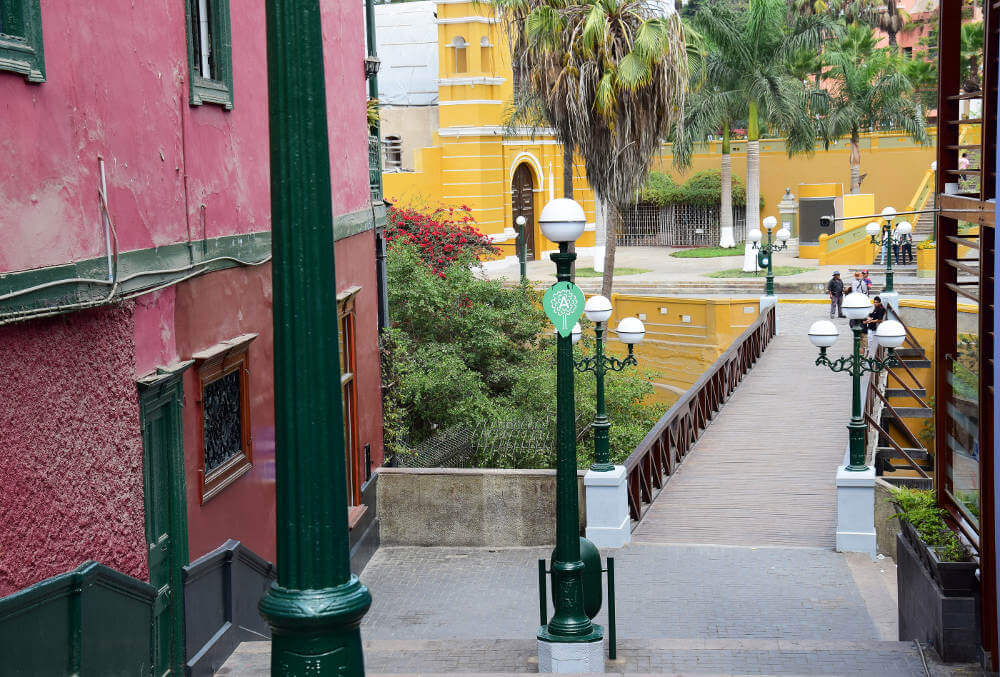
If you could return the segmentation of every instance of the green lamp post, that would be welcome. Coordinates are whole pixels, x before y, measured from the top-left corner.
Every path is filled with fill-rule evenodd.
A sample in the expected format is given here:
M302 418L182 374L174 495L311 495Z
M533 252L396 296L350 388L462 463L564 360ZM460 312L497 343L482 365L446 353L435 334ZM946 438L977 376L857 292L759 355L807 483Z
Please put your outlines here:
M610 301L605 296L595 295L586 302L584 312L595 325L596 343L594 355L575 362L575 367L580 373L591 372L596 376L596 411L593 424L595 460L591 467L592 472L612 472L615 466L610 462L609 441L609 432L610 424L606 410L604 381L606 373L621 371L626 367L639 364L634 355L634 346L644 338L645 329L641 321L634 317L623 318L618 326L617 333L620 340L628 346L628 355L623 361L604 353L604 324L610 317L613 311Z
M368 589L350 572L343 426L340 389L329 385L340 381L336 313L333 222L320 0L265 1L267 48L272 220L274 360L277 579L258 606L272 629L271 675L364 675L364 666L359 623L372 602Z
M899 223L893 228L893 221L897 213L893 207L887 206L881 212L884 223L873 221L867 224L866 232L870 237L870 241L873 245L886 247L886 284L882 293L896 296L894 288L893 255L892 243L894 235L906 235L912 232L912 225L905 221Z
M518 236L517 241L520 270L520 278L522 282L526 280L527 247L526 226L526 219L522 214L515 219L518 229Z
M550 666L542 666L542 644L578 644L599 643L603 653L603 628L591 621L584 608L583 589L584 564L581 557L575 423L573 340L569 325L562 328L557 338L557 408L556 413L557 455L556 546L551 565L553 586L554 614L547 624L540 627L537 634L540 647L540 670ZM556 265L556 287L579 292L570 281L571 266L577 255L569 251L569 245L583 233L586 221L584 209L572 199L560 198L549 201L539 217L540 228L545 238L558 244L560 250L550 256ZM576 322L581 306L558 313L564 317L561 323Z
M876 373L898 364L894 351L905 341L905 330L900 322L892 320L882 321L876 333L878 343L888 348L888 357L885 361L861 355L861 339L863 328L860 321L866 317L873 307L865 294L849 294L843 303L843 311L852 322L853 340L853 354L831 361L825 352L837 341L838 331L833 322L822 320L813 323L809 330L810 341L821 350L816 362L816 366L825 365L835 372L849 372L853 379L852 402L852 416L848 426L850 445L850 463L845 470L852 471L864 471L868 469L865 463L866 445L865 441L867 426L863 417L861 387L861 375L866 372Z
M773 216L767 216L762 223L767 232L767 243L761 246L762 235L760 229L753 228L747 235L748 240L752 243L754 249L758 250L758 264L767 270L766 277L765 296L774 297L774 285L773 256L774 252L781 251L788 248L787 242L791 235L790 231L783 227L776 232L777 243L772 241L772 232L778 224L777 218Z

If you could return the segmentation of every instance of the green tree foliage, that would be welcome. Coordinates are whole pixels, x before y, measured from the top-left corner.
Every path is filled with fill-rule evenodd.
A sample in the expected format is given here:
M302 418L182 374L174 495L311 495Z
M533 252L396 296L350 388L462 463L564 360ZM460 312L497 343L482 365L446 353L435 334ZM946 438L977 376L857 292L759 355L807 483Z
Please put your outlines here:
M860 136L863 131L878 129L901 129L917 142L927 144L929 140L920 106L913 96L914 87L906 75L906 67L903 59L888 49L876 47L876 39L871 29L865 26L853 25L843 37L829 44L823 54L824 65L823 79L826 86L815 91L813 96L814 110L819 117L818 125L822 136L827 145L834 140L846 136L850 137L850 192L857 193L860 189Z
M678 185L670 175L658 172L651 172L639 194L639 202L662 205L688 204L706 206L719 206L723 184L720 170L709 169L694 173L684 184ZM746 184L738 177L732 177L731 195L732 203L738 205L746 205Z
M381 348L382 357L386 447L391 454L403 454L436 432L459 424L475 428L485 423L547 422L555 418L555 345L551 326L541 309L540 296L529 286L509 287L477 276L472 253L464 252L445 269L443 277L423 261L415 244L396 240L387 254L387 286L394 325L384 332ZM606 392L611 426L610 436L613 461L622 461L655 423L660 413L656 407L643 403L653 392L650 376L634 370L608 376ZM554 427L539 445L520 449L496 445L477 463L492 467L554 467ZM584 467L592 461L592 438L587 425L594 417L595 380L590 373L576 376L580 463ZM593 350L592 339L577 345L578 353Z
M680 115L688 76L687 53L680 21L676 15L663 16L662 10L645 0L497 0L511 39L512 66L515 80L536 100L563 145L578 150L584 161L589 185L617 214L630 200L646 176L650 159ZM611 296L617 228L609 226L602 294Z

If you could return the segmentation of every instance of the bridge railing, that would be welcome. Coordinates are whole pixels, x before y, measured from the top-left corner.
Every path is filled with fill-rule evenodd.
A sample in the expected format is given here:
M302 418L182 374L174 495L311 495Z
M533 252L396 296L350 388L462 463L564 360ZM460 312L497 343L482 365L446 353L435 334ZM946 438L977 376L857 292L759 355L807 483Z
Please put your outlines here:
M757 319L702 375L658 421L625 461L630 515L633 521L639 521L669 477L683 460L700 435L765 349L775 334L775 305L761 313Z

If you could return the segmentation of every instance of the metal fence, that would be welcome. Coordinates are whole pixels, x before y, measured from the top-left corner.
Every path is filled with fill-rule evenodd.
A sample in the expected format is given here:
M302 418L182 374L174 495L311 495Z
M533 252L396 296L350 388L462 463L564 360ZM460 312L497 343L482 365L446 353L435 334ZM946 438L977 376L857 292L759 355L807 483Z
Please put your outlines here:
M637 204L624 212L618 235L618 246L715 246L720 242L721 222L719 206L681 205L658 206L651 204ZM738 242L745 240L746 225L745 206L734 206L733 211L734 239Z

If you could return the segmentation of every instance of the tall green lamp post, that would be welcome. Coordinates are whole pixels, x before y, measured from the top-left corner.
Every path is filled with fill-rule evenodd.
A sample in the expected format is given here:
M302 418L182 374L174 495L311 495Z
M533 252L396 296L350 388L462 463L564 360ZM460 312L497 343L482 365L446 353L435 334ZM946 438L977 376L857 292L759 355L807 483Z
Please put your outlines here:
M584 231L586 219L582 206L570 199L560 198L550 201L543 209L539 219L540 228L545 238L558 244L560 250L550 256L556 265L557 282L549 292L559 288L559 305L549 304L562 321L557 324L557 406L556 413L557 447L556 547L551 564L553 587L554 614L547 624L540 627L537 634L539 653L539 672L580 672L579 666L586 666L585 672L603 672L603 628L592 622L585 611L583 582L584 566L581 556L575 422L573 342L571 330L582 310L582 295L571 281L571 266L576 257L568 248ZM568 294L579 295L579 306L574 305Z
M634 346L644 338L645 329L641 321L634 317L623 318L618 325L617 333L620 340L628 346L628 355L623 361L604 353L604 325L610 317L613 311L612 303L604 296L596 295L588 299L584 308L584 313L595 325L596 344L594 354L575 362L576 370L581 373L592 372L596 379L596 411L593 424L595 460L590 469L595 472L612 472L615 466L610 462L609 435L610 422L607 416L605 397L605 377L608 372L618 372L630 366L639 364L634 355Z
M865 462L867 425L863 417L861 386L861 376L867 372L876 373L898 364L894 351L905 341L905 330L900 322L888 319L880 324L876 333L878 344L888 348L888 358L883 361L874 356L861 355L862 320L870 313L873 307L866 294L848 294L843 303L844 314L852 321L853 341L853 354L831 361L827 355L827 349L835 343L838 337L838 330L833 322L822 320L813 323L809 330L810 341L821 350L815 362L817 366L825 365L835 372L848 372L852 378L852 415L848 427L850 444L848 472L868 471L868 467Z
M518 234L517 238L518 254L520 270L520 278L522 282L526 280L527 246L526 219L523 215L519 215L516 220Z
M265 1L267 47L272 219L275 426L277 579L258 606L272 629L271 675L364 675L359 623L372 602L367 588L350 572L343 422L340 389L329 385L340 381L336 313L333 220L320 0Z
M761 246L762 235L759 229L754 228L747 235L747 239L751 242L754 249L758 250L758 265L767 269L766 277L765 296L774 298L773 254L788 248L787 242L791 235L790 231L783 227L776 232L777 243L772 240L772 231L778 226L778 219L773 216L767 216L762 223L767 233L767 243Z
M904 220L893 227L893 221L897 213L893 207L887 206L881 212L883 224L875 220L867 224L866 232L870 237L870 241L873 245L886 247L886 284L881 294L888 305L895 307L899 296L894 289L893 252L893 240L895 236L909 235L912 231L912 225Z

